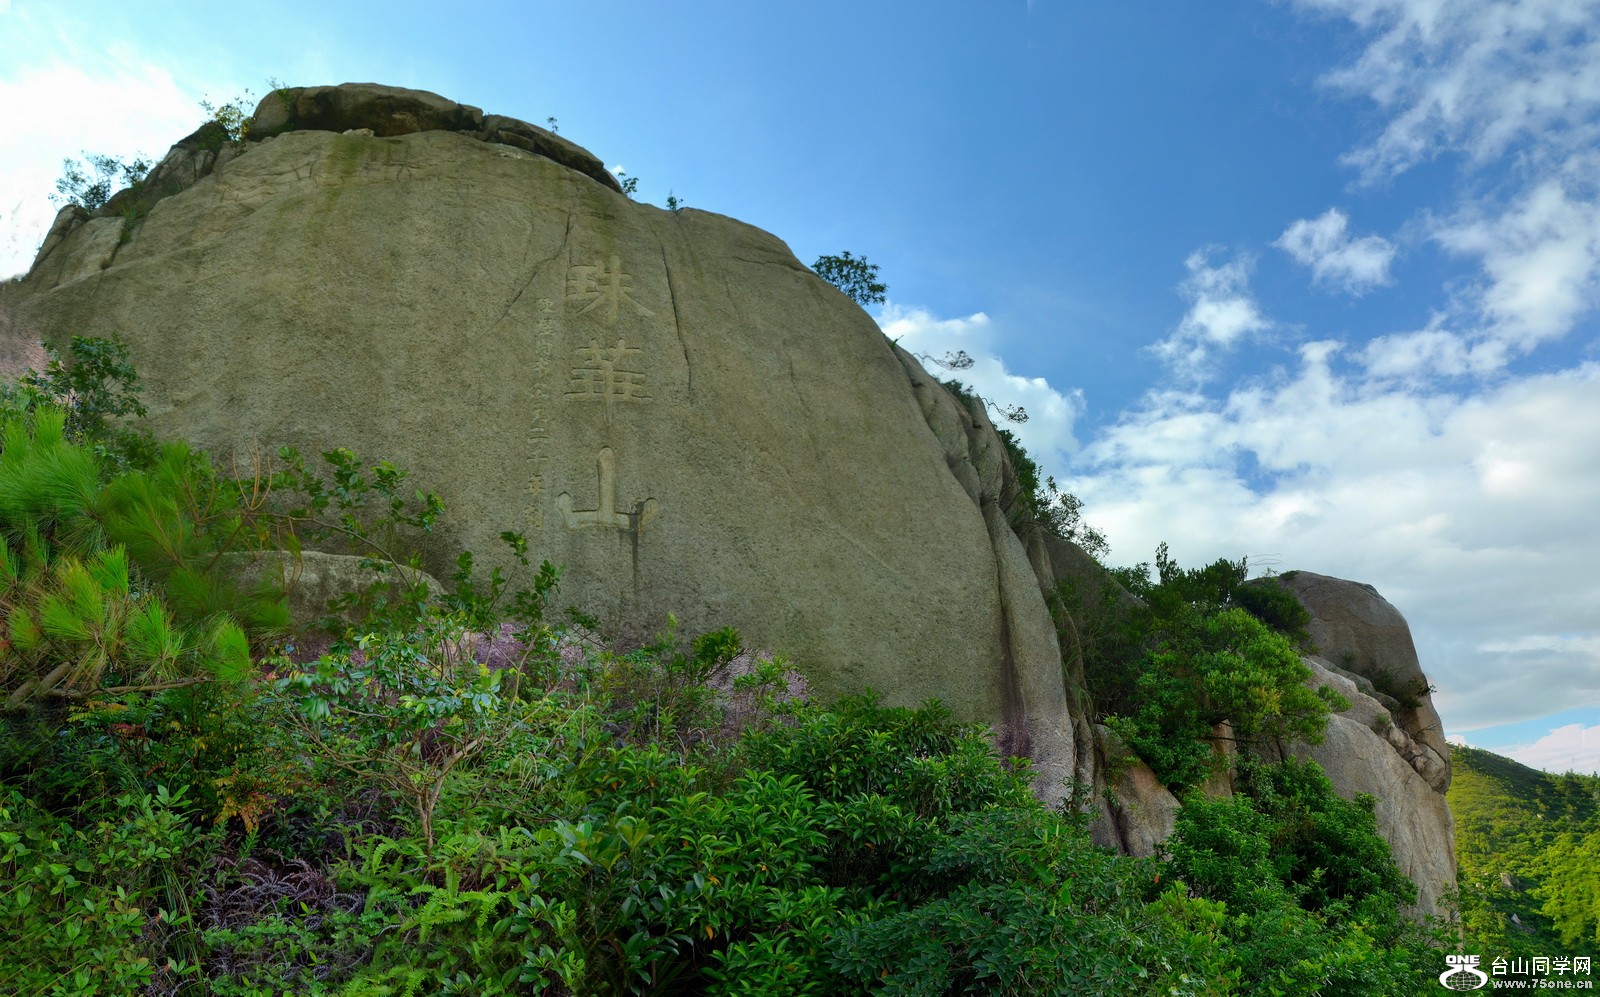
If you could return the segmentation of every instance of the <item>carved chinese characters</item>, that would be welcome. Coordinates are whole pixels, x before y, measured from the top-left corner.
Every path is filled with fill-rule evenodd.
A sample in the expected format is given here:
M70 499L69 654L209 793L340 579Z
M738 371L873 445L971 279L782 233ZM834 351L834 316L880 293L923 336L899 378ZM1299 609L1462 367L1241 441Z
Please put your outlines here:
M612 255L601 263L573 263L568 267L565 284L566 314L582 345L573 346L562 400L577 404L598 403L603 420L598 436L601 444L596 458L598 498L594 508L578 510L574 492L588 493L574 473L574 491L562 491L555 500L565 527L570 530L597 528L625 531L635 535L658 513L660 502L650 496L619 504L619 446L629 440L624 427L617 425L619 409L652 401L648 368L651 328L645 321L654 319L656 313L639 300L632 275L624 271L619 255ZM542 478L535 474L535 491L542 489ZM541 323L545 322L545 302L541 300ZM535 435L536 452L543 438Z
M618 401L649 401L649 396L644 394L645 374L636 368L643 353L641 349L628 347L625 340L618 338L612 346L604 346L600 340L591 340L589 346L577 349L579 364L571 369L572 379L565 397L569 400L597 400L603 402L607 425L613 421Z
M653 312L638 303L632 296L632 277L622 271L618 256L612 255L606 265L574 265L569 268L567 283L567 302L582 305L575 317L581 317L594 313L608 326L615 324L620 309L625 305L641 317L653 317Z
M631 509L625 510L618 507L616 497L616 459L613 449L606 447L601 449L598 458L599 503L595 510L573 510L574 500L570 493L562 492L556 500L566 526L570 529L590 527L606 527L637 532L655 514L659 506L657 499L648 498L635 502Z
M544 522L540 501L544 488L544 478L549 462L548 422L550 413L546 388L547 374L556 331L556 303L548 298L540 298L535 301L537 312L534 330L534 346L530 371L531 383L530 415L532 423L528 448L528 525L535 530L542 530Z

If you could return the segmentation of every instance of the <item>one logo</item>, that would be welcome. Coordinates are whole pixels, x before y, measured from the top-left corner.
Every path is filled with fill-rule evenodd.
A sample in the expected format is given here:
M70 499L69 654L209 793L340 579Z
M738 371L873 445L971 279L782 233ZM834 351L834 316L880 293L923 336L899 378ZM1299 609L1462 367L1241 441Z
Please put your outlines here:
M1450 990L1463 991L1480 989L1488 983L1489 977L1479 967L1481 957L1477 955L1446 955L1446 961L1449 968L1439 976L1440 984Z

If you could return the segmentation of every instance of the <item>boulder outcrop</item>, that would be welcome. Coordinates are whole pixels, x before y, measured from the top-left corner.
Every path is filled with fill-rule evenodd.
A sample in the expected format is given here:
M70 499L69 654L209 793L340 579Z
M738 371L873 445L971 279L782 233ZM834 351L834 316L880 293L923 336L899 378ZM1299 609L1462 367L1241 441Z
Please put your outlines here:
M1313 616L1308 629L1326 668L1347 676L1365 694L1389 711L1394 725L1410 740L1403 749L1407 761L1438 794L1447 792L1450 781L1449 750L1439 715L1432 702L1432 686L1421 667L1408 624L1398 610L1370 585L1303 571L1293 571L1278 577L1276 581L1294 594Z
M592 156L540 129L422 93L362 84L275 91L264 99L242 145L185 140L156 168L162 191L137 218L64 212L33 270L0 301L17 329L61 346L70 334L123 338L141 374L153 428L221 455L349 447L370 461L389 460L444 496L449 512L428 567L445 575L454 550L471 549L492 565L504 530L523 530L533 553L566 567L562 596L622 635L649 635L675 614L687 630L735 625L750 644L789 656L824 695L873 688L894 704L939 697L960 717L994 724L1002 752L1035 758L1041 795L1054 800L1093 764L1078 748L1089 739L1066 694L1057 637L1032 561L1007 521L1016 486L995 431L898 352L861 308L812 273L776 237L718 214L634 204Z
M939 698L960 717L993 725L1001 751L1034 759L1038 794L1054 803L1076 788L1110 788L1120 803L1100 808L1096 826L1105 843L1146 855L1170 832L1176 801L1136 759L1121 759L1091 723L1080 650L1047 601L1061 581L1098 582L1102 569L1071 543L1016 523L1020 487L995 428L889 341L861 309L810 271L774 236L710 211L664 210L630 201L598 158L547 130L420 91L351 84L275 90L260 103L243 143L208 125L176 145L143 186L94 213L63 209L27 278L0 288L0 358L75 335L123 338L130 346L155 431L247 460L289 444L310 455L339 445L407 469L417 484L442 493L449 511L426 566L442 577L461 548L502 567L500 531L523 531L534 554L566 567L562 596L623 637L650 635L673 613L688 631L734 625L749 644L785 655L822 696L874 688L891 704ZM1324 680L1349 688L1353 706L1316 751L1342 791L1379 794L1380 820L1419 883L1445 879L1449 816L1439 795L1449 764L1404 621L1375 594L1306 573L1284 577L1316 615ZM304 590L320 592L333 564L317 560ZM1381 712L1399 734L1379 734Z
M1375 797L1378 829L1390 845L1397 863L1418 887L1417 914L1440 914L1440 900L1457 885L1453 820L1444 796L1449 784L1449 753L1406 620L1372 586L1298 570L1262 584L1280 583L1294 593L1311 614L1308 630L1321 655L1304 658L1312 670L1311 686L1329 686L1351 703L1348 709L1331 717L1323 741L1318 745L1294 744L1286 750L1319 763L1340 792L1349 798L1361 792Z

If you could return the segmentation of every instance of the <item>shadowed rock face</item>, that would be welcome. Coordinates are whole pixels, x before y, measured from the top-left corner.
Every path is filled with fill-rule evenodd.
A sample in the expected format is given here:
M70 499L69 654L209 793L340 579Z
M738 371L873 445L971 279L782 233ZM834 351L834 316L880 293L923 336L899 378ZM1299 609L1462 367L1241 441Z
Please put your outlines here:
M1322 743L1316 745L1296 744L1291 747L1292 754L1318 762L1342 795L1371 794L1376 800L1375 814L1379 831L1391 847L1397 865L1419 887L1415 913L1430 915L1441 913L1440 900L1457 885L1453 819L1443 793L1432 788L1415 763L1416 746L1379 702L1361 691L1354 682L1332 670L1319 658L1310 658L1314 685L1329 685L1351 702L1351 709L1331 717Z
M437 575L462 547L505 567L500 531L525 531L533 554L566 567L562 600L584 608L622 634L649 635L675 613L686 630L735 625L748 643L790 656L824 695L873 687L895 704L940 697L958 716L995 724L1002 750L1038 760L1041 794L1054 800L1082 767L1056 636L1034 568L1005 515L1016 488L997 435L888 342L865 312L809 271L774 236L720 215L632 203L591 155L542 129L423 93L363 84L277 91L263 100L246 143L217 145L200 132L174 147L131 223L115 212L64 212L35 268L0 301L18 333L63 345L69 335L120 336L130 344L156 432L188 439L218 454L352 448L368 461L389 460L446 499L449 521L428 562Z

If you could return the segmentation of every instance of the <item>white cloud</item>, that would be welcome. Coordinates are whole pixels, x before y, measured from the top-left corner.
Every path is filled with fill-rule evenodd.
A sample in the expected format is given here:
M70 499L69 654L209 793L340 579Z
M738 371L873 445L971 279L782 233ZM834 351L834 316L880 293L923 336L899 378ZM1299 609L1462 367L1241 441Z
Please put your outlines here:
M1567 334L1600 304L1600 70L1600 0L1291 0L1300 8L1345 19L1362 33L1365 45L1354 60L1324 76L1324 84L1375 103L1385 122L1377 134L1342 158L1368 183L1379 183L1441 156L1459 156L1470 181L1455 188L1458 204L1421 217L1419 228L1448 253L1475 263L1480 273L1470 284L1451 286L1448 302L1427 328L1384 337L1368 346L1364 355L1374 376L1405 378L1497 374L1515 359ZM1317 239L1335 226L1326 215L1314 222L1296 222L1278 244L1298 257L1294 240L1315 260Z
M1600 534L1592 526L1600 502L1600 364L1507 380L1474 397L1442 393L1403 383L1369 381L1334 342L1303 344L1296 368L1236 386L1222 399L1171 391L1155 392L1083 448L1069 475L1050 467L1086 504L1086 519L1108 534L1118 564L1149 559L1157 543L1166 540L1181 563L1192 565L1244 555L1281 569L1303 568L1374 584L1413 624L1424 666L1440 687L1439 708L1454 730L1531 718L1565 707L1600 706L1600 642L1583 636L1600 632L1600 589L1591 567L1600 560Z
M1077 391L1063 394L1041 377L1029 378L1010 372L995 353L997 335L987 314L979 312L965 318L941 319L924 310L885 303L878 319L883 332L908 352L918 356L931 374L943 380L959 380L999 406L1020 406L1029 414L1026 423L1011 423L995 418L998 424L1012 431L1035 458L1056 463L1079 449L1072 430L1084 407L1083 395ZM950 370L937 362L958 351L966 353L974 363L965 370Z
M1345 157L1370 180L1398 174L1445 151L1461 152L1478 163L1496 158L1519 146L1558 160L1575 151L1594 147L1600 128L1600 0L1294 0L1301 7L1342 17L1369 34L1369 43L1359 59L1325 77L1326 84L1370 98L1390 115L1388 125L1376 139Z
M1475 259L1482 276L1457 291L1444 310L1435 314L1425 329L1374 337L1361 352L1370 374L1377 378L1480 377L1502 371L1510 362L1568 334L1600 303L1600 200L1576 196L1562 181L1553 180L1537 185L1502 208L1476 205L1462 209L1449 219L1432 223L1432 238L1452 254Z
M1495 752L1535 768L1557 773L1572 771L1587 774L1600 774L1600 726L1586 727L1582 724L1571 724L1553 730L1546 736L1529 744L1499 749Z
M1349 234L1349 217L1335 207L1315 219L1302 219L1291 224L1273 245L1285 251L1298 262L1311 268L1314 282L1358 295L1390 281L1389 268L1396 251L1393 244L1375 234L1355 239Z
M1184 263L1189 275L1179 286L1179 291L1189 304L1186 314L1169 337L1150 347L1178 375L1196 381L1202 381L1210 374L1218 355L1231 349L1247 338L1272 328L1249 292L1248 285L1252 262L1248 256L1240 255L1223 264L1211 266L1210 258L1216 248L1207 247L1191 254Z
M1486 323L1488 335L1521 353L1568 332L1580 316L1594 307L1600 288L1600 200L1574 196L1560 180L1550 180L1537 185L1504 210L1490 216L1480 209L1468 209L1438 228L1433 237L1450 252L1479 258L1486 279L1475 295L1477 310ZM1589 179L1600 180L1600 172Z
M124 48L86 54L60 25L47 24L20 8L6 21L8 52L0 67L0 135L5 135L6 153L0 160L0 278L27 270L58 208L49 198L62 171L62 160L87 152L127 159L142 154L158 159L170 145L197 127L203 116L197 105L203 93L180 84L160 65Z

